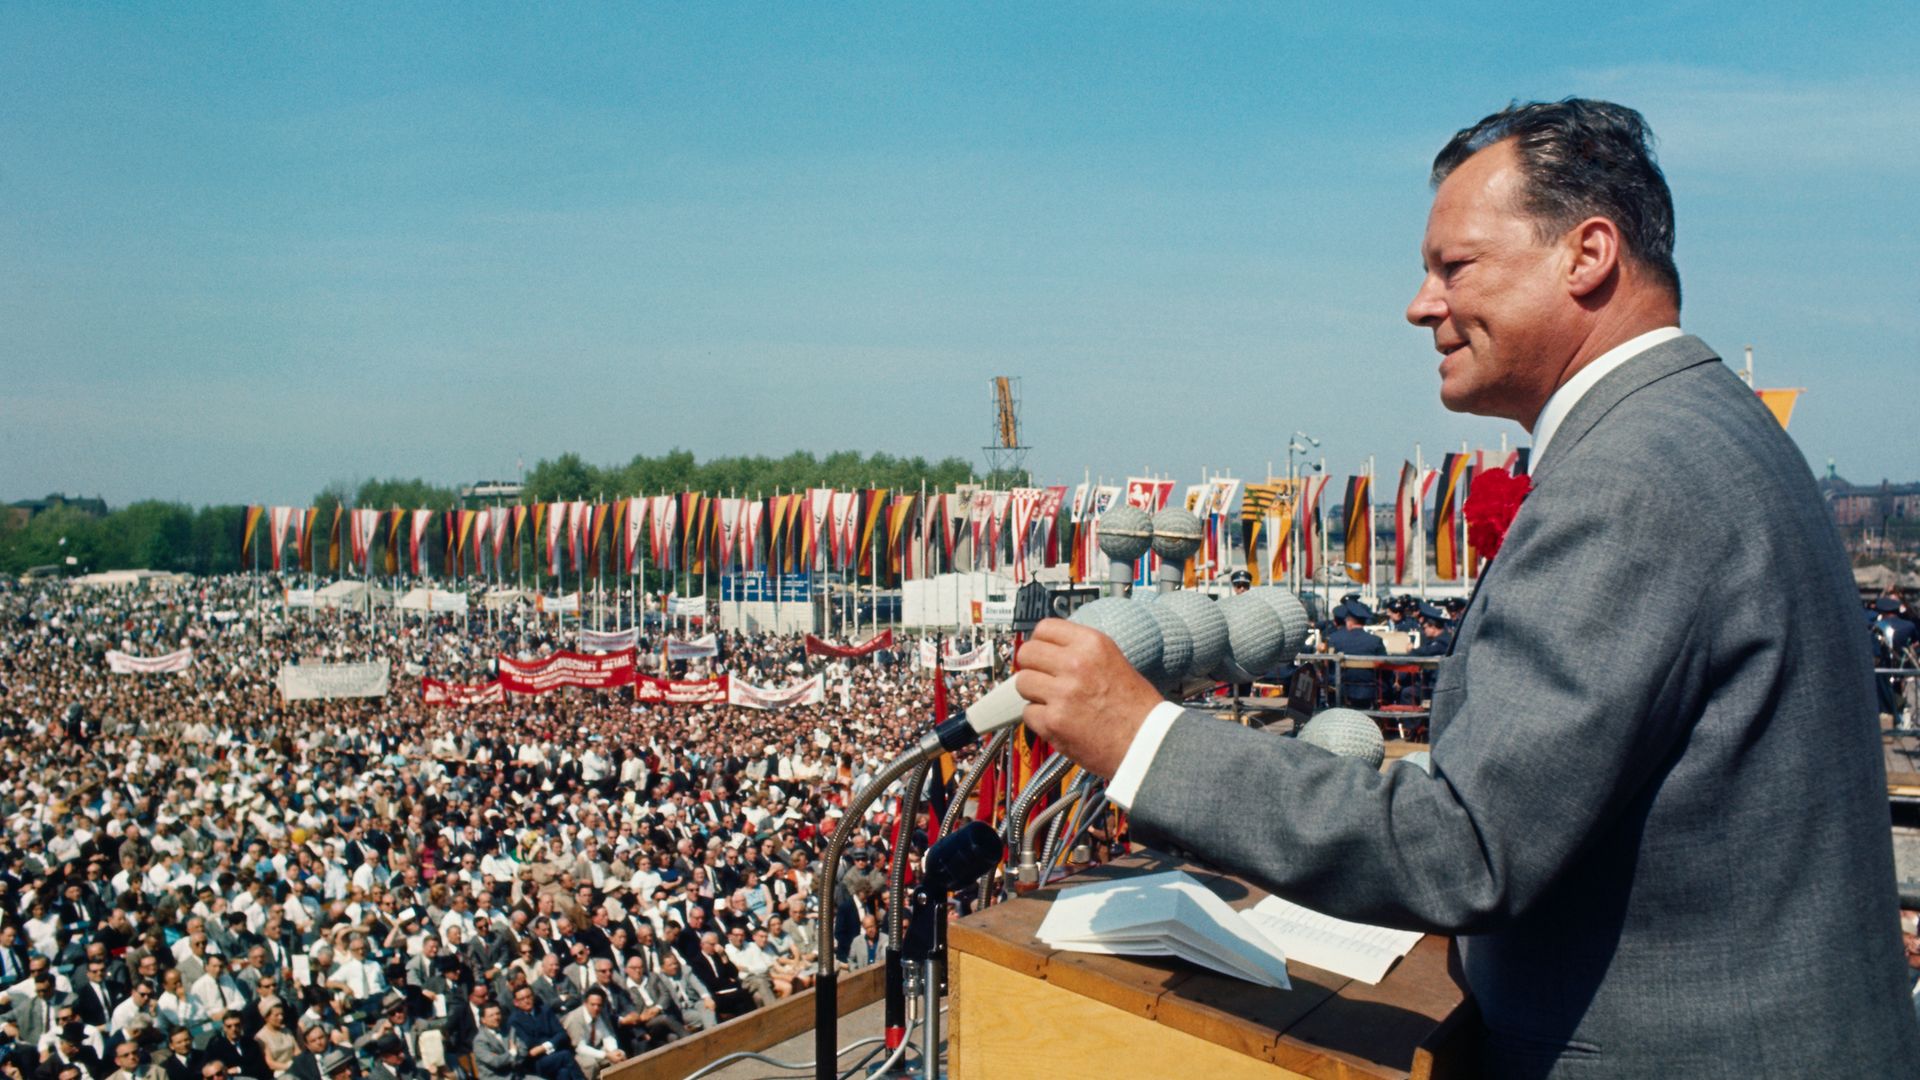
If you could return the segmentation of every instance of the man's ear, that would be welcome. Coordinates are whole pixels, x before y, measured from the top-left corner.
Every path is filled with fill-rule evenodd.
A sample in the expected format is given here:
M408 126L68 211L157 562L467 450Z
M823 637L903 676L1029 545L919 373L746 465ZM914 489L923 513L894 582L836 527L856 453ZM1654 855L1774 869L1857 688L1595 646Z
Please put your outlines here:
M1612 280L1619 266L1623 252L1619 227L1609 218L1595 216L1583 220L1566 233L1563 241L1569 257L1565 281L1570 296L1585 298Z

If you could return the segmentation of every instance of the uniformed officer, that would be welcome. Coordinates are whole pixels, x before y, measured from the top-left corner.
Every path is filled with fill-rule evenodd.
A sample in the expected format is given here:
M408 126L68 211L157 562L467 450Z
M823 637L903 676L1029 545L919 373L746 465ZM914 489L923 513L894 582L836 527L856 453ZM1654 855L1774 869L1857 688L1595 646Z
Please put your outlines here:
M1418 609L1420 605L1416 598L1409 596L1403 596L1392 599L1387 608L1391 614L1391 628L1396 632L1404 632L1409 633L1418 632L1421 628Z
M1356 596L1335 610L1335 622L1340 626L1327 636L1327 643L1331 651L1347 656L1362 657L1384 657L1387 653L1384 641L1363 628L1374 619L1374 613ZM1378 702L1378 672L1372 668L1343 667L1341 675L1341 696L1343 705L1359 709L1373 709Z
M1444 610L1434 605L1421 603L1417 610L1422 641L1411 653L1417 656L1444 656L1450 648L1452 640L1451 623Z

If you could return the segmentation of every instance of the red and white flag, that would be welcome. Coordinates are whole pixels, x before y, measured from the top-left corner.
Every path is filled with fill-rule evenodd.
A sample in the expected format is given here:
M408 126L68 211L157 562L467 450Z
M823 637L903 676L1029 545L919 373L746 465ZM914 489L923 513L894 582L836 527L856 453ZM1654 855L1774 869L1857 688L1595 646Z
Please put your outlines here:
M364 573L367 567L372 542L378 530L379 511L369 509L356 509L351 512L349 521L350 545L353 560L361 565Z
M806 521L801 554L809 571L815 571L828 562L828 523L833 520L833 488L806 488Z
M492 522L494 515L491 510L483 509L475 512L471 530L473 557L472 569L475 574L484 575L484 570L487 542L491 535Z
M424 509L411 511L410 544L410 559L412 576L422 577L425 573L422 557L425 536L435 511Z
M294 508L276 506L269 509L269 530L271 546L271 562L273 570L277 572L281 569L282 552L294 514Z
M581 569L584 544L590 516L589 505L584 501L574 501L567 504L567 545L569 570L577 572Z
M844 569L853 561L857 540L859 492L835 492L833 497L831 530L832 538L831 566L835 569Z
M1311 580L1315 576L1318 555L1317 548L1320 534L1319 521L1319 512L1321 497L1330 477L1323 475L1316 477L1308 477L1303 481L1302 494L1299 505L1299 528L1302 546L1302 568L1307 580Z
M740 566L743 571L754 571L758 569L758 554L765 517L766 503L761 499L745 500L742 510L740 542Z
M988 545L992 531L989 523L993 511L994 493L985 489L974 492L968 509L970 570L985 570L988 565Z
M653 496L651 536L655 560L664 570L673 571L678 565L676 538L679 512L679 498L671 495Z
M492 553L496 570L503 569L501 558L511 519L511 511L506 508L497 508L493 513L491 521L492 533Z
M1012 558L1011 567L1015 583L1024 583L1028 578L1028 538L1037 521L1037 513L1044 491L1036 488L1015 488L1008 496Z
M649 500L645 498L629 498L628 503L622 545L622 567L624 572L631 574L635 567L635 558L640 539L644 531Z
M549 576L559 577L562 573L560 538L566 527L566 521L570 508L568 503L552 503L547 506L545 527Z

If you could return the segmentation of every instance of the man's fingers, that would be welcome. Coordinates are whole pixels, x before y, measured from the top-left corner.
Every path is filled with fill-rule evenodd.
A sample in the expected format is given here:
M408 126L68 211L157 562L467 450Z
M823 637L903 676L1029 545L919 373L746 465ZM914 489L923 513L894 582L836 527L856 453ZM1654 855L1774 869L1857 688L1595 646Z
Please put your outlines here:
M1029 671L1040 671L1053 672L1058 670L1066 655L1066 650L1061 646L1052 642L1030 641L1022 646L1017 658L1022 672Z
M1028 668L1017 673L1015 679L1015 689L1028 703L1045 702L1051 700L1061 692L1061 686L1059 678L1043 670Z
M1029 638L1029 644L1036 642L1047 642L1057 644L1067 644L1077 641L1084 641L1086 635L1101 633L1092 628L1063 619L1049 618L1038 623Z

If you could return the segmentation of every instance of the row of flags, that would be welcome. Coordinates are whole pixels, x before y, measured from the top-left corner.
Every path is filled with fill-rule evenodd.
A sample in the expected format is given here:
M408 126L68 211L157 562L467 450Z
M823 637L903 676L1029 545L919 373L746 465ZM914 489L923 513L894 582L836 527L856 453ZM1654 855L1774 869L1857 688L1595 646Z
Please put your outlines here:
M595 501L579 500L460 510L333 508L323 522L318 508L250 506L244 518L241 563L308 573L471 576L634 574L647 566L699 576L746 571L785 575L829 570L883 586L951 571L993 570L1025 582L1038 568L1066 565L1074 582L1106 579L1098 521L1120 502L1154 513L1176 504L1174 480L1135 477L1122 486L1092 483L995 491L969 485L944 493L818 488L767 497L717 496L696 492ZM1185 488L1177 501L1201 521L1200 548L1185 570L1188 585L1220 575L1243 559L1256 584L1288 575L1297 535L1303 574L1316 574L1328 476L1249 483L1221 476ZM1453 581L1474 558L1459 541L1459 510L1476 473L1522 464L1524 452L1448 454L1437 470L1403 465L1395 498L1393 580L1402 583L1418 550L1412 537L1424 528L1434 534L1438 577ZM1354 582L1369 582L1373 563L1372 477L1350 477L1345 492L1345 571ZM1149 553L1136 568L1138 580L1151 580L1158 558Z

